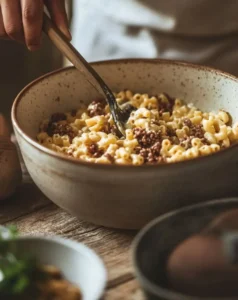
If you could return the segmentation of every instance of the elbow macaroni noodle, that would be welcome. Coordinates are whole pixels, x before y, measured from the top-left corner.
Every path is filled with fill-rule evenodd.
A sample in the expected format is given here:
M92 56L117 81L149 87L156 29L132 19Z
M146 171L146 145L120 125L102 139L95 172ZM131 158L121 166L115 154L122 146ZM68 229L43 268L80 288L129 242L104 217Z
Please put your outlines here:
M130 104L136 108L131 113L127 123L126 138L119 138L108 106L103 100L97 100L93 102L87 107L64 114L60 113L52 115L51 119L43 121L40 127L40 131L37 137L39 143L48 148L55 151L72 157L90 162L99 163L129 164L136 165L166 163L176 162L211 154L228 147L238 141L238 124L230 125L230 117L228 113L222 110L217 113L211 112L203 112L199 110L192 104L185 104L179 99L172 99L166 93L151 97L147 94L134 94L130 91L122 91L114 95L120 105Z

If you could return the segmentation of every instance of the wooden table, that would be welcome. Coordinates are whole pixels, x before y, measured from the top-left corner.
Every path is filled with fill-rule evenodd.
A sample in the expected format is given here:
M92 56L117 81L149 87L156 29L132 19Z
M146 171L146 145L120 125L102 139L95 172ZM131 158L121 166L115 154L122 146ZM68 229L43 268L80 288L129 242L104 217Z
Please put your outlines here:
M4 225L11 224L15 224L22 235L34 235L38 234L47 235L59 235L84 243L96 251L100 255L104 262L108 272L108 284L103 299L110 300L129 299L140 300L144 299L143 295L133 274L133 269L131 259L131 243L135 235L135 232L108 229L78 220L59 208L46 198L35 185L28 174L22 162L23 174L23 183L16 192L14 196L0 204L0 224Z

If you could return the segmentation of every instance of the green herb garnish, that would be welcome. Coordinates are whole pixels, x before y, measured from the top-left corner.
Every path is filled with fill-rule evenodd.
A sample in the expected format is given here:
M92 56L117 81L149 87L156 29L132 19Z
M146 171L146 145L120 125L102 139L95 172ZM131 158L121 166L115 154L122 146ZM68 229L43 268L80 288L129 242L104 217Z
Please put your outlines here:
M29 253L24 254L17 249L16 237L18 236L18 232L14 226L4 227L0 226L0 299L16 300L25 299L23 300L42 299L68 299L64 297L69 297L69 299L82 299L79 289L66 281L58 268L50 265L39 265L34 257L29 256Z
M30 286L32 276L35 271L37 267L36 261L29 257L20 257L17 251L15 240L15 238L19 235L15 226L10 226L6 227L0 227L0 296L19 296L23 294Z

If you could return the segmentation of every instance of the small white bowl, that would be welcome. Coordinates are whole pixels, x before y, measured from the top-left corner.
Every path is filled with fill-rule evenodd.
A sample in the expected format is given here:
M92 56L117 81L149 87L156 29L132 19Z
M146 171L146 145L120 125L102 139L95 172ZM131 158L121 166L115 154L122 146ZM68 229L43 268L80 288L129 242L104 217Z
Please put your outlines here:
M55 236L56 237L29 237L18 237L16 241L19 253L28 253L36 258L40 264L48 264L56 266L60 269L67 280L79 287L83 297L83 300L98 300L103 294L106 285L107 277L107 273L104 265L102 261L93 250L80 243L70 240Z

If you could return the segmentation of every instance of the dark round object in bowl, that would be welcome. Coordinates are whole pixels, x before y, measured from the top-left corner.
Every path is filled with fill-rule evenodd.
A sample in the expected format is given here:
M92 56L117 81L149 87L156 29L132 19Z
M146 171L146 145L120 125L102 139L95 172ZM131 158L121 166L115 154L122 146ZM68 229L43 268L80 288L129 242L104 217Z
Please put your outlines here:
M170 256L167 262L167 277L169 288L175 290L180 293L195 296L214 298L217 297L236 297L238 300L238 266L225 254L231 252L225 251L224 241L221 237L214 235L195 234L190 237L177 246Z
M161 300L226 300L237 299L237 297L229 298L194 297L180 294L175 291L170 290L167 284L166 271L167 260L170 254L177 245L192 235L200 232L204 230L210 222L220 214L233 208L238 208L238 198L230 198L228 199L220 199L186 207L166 214L159 217L151 222L141 230L135 239L133 247L133 260L137 279L138 279L148 299L152 300L156 299Z

